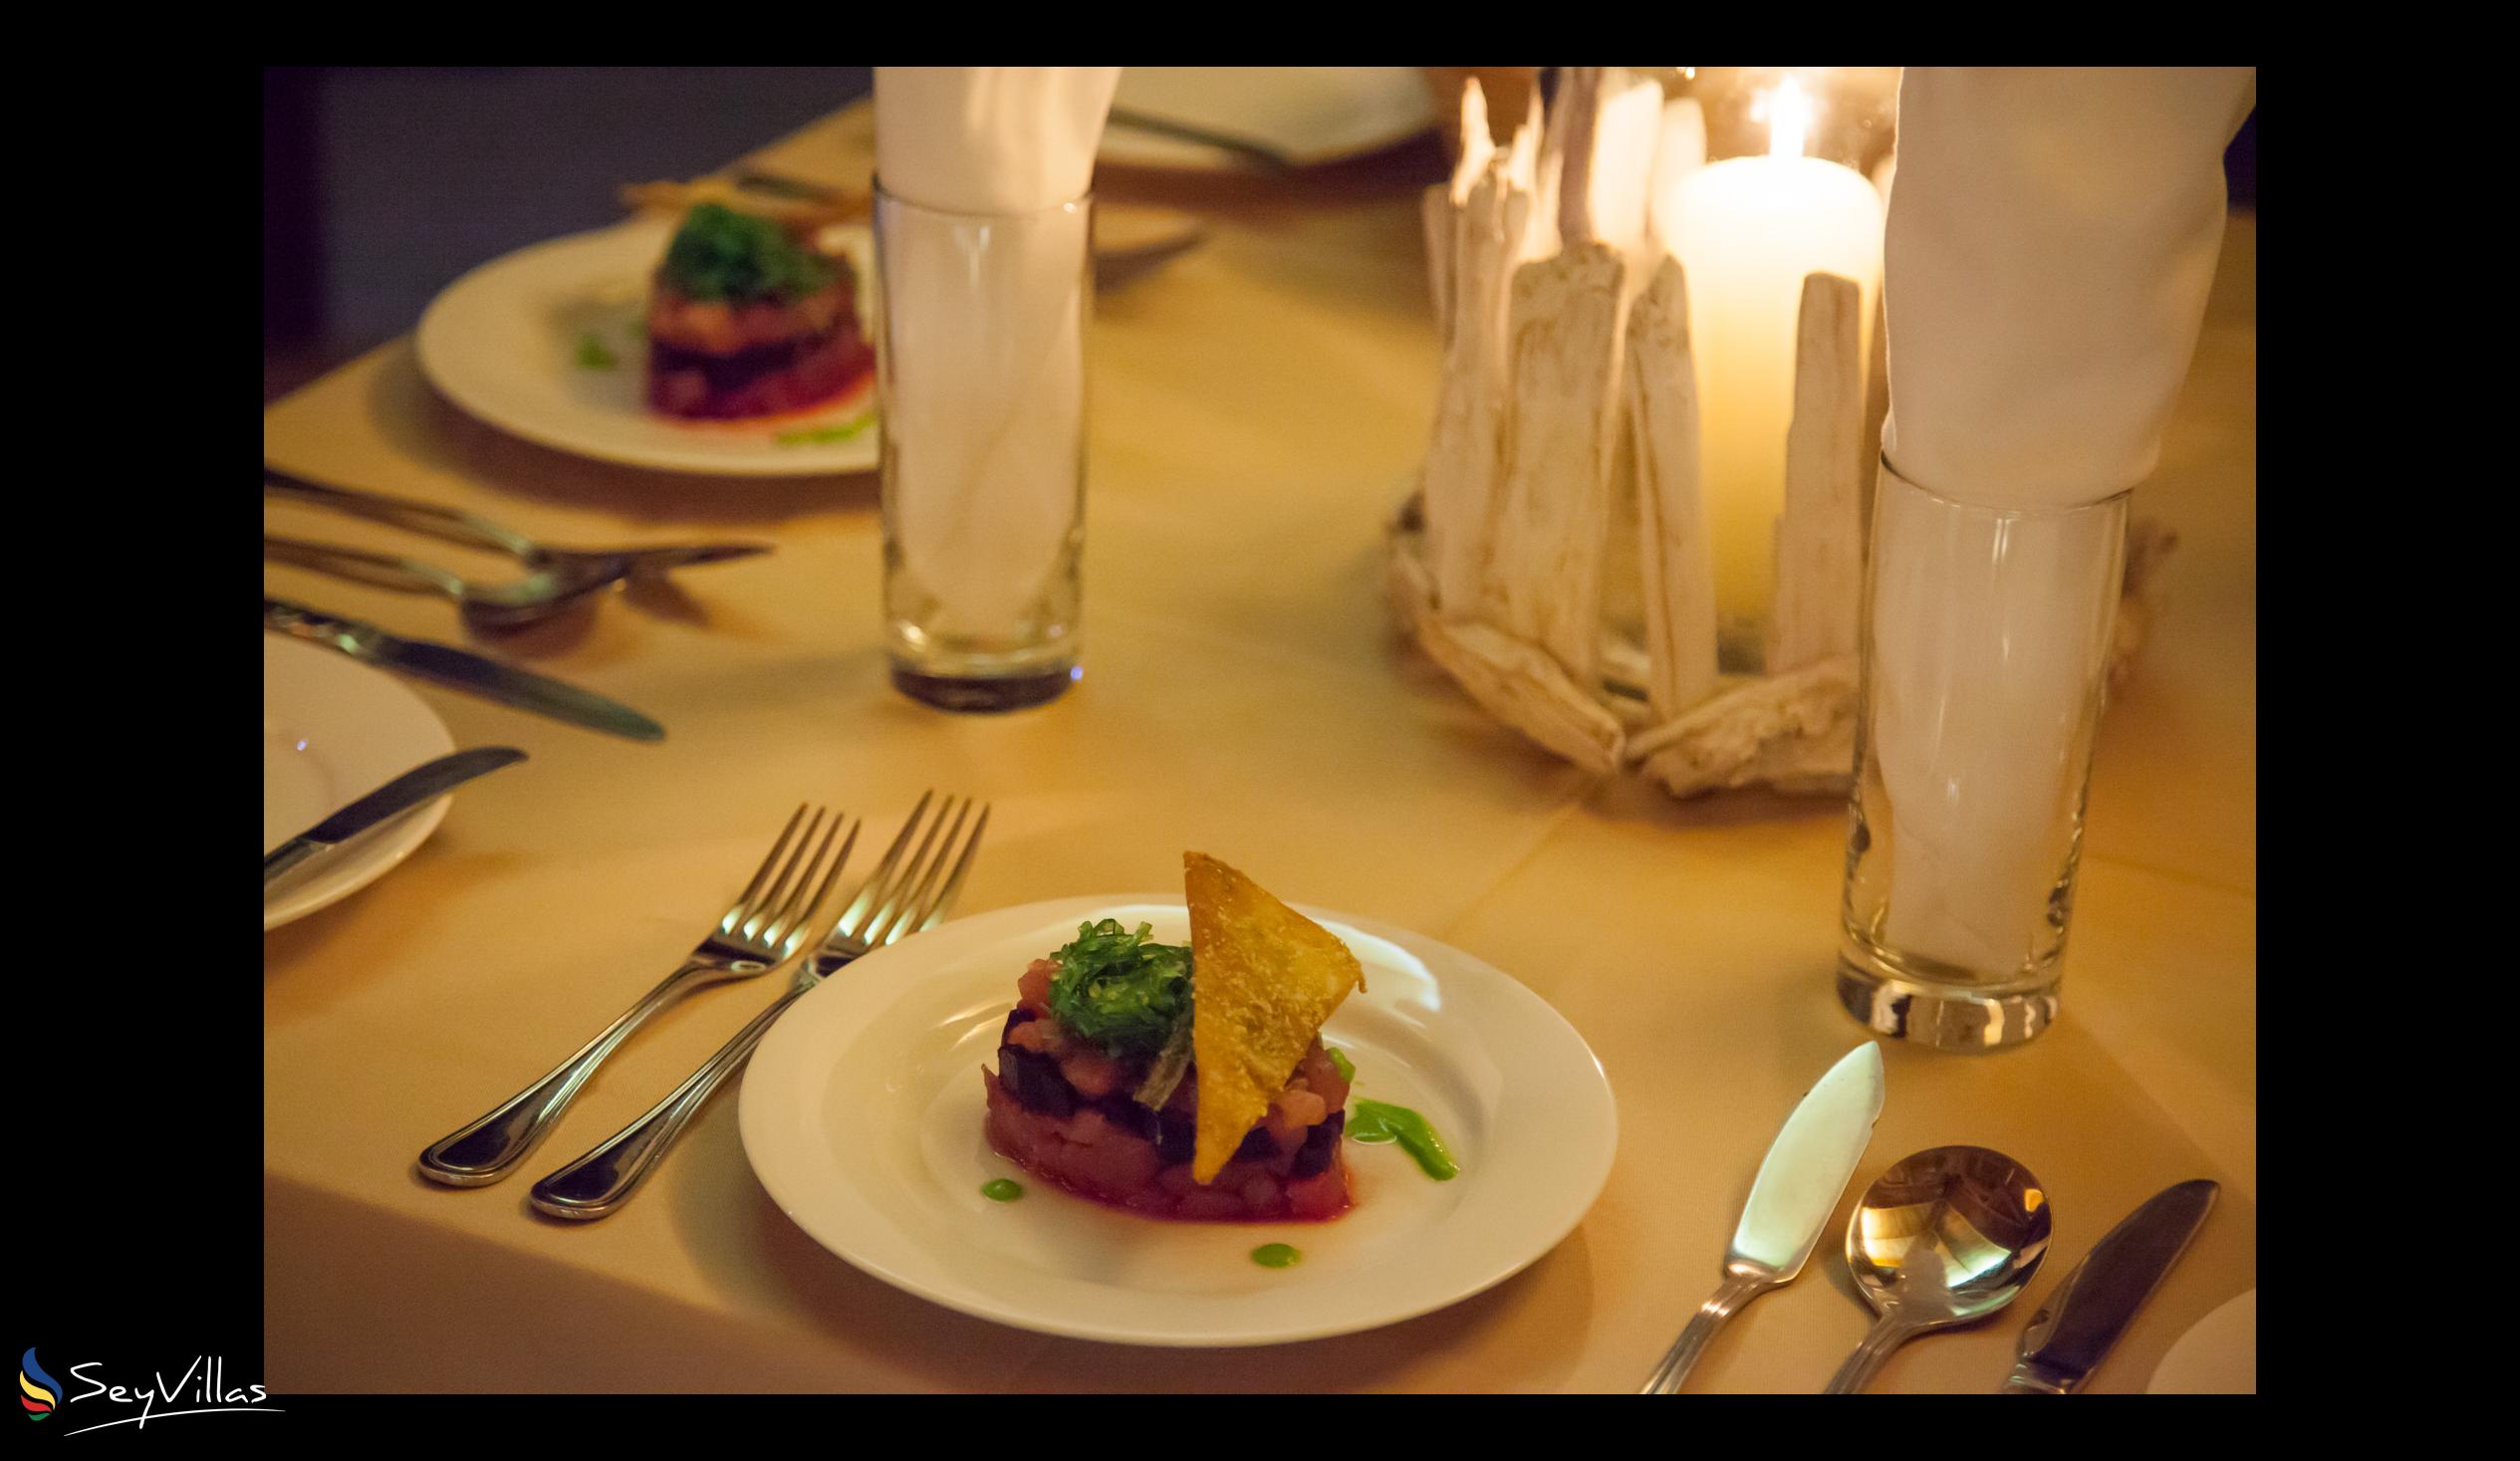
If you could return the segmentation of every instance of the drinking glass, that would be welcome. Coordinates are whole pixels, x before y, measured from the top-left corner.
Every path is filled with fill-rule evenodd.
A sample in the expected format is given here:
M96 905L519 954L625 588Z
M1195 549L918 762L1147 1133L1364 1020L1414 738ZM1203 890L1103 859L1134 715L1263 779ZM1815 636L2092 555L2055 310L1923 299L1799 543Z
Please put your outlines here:
M1079 675L1085 437L1084 337L1091 304L1090 195L1030 213L995 215L946 212L897 198L877 179L874 215L884 328L879 356L884 609L892 683L915 699L953 711L997 711L1042 703L1061 694Z
M1935 1048L1984 1050L2018 1044L2036 1036L2056 1018L2094 745L2123 575L2128 495L2064 510L2003 511L1952 501L1905 480L1885 460L1878 483L1862 639L1857 784L1852 797L1838 992L1848 1010L1875 1030Z

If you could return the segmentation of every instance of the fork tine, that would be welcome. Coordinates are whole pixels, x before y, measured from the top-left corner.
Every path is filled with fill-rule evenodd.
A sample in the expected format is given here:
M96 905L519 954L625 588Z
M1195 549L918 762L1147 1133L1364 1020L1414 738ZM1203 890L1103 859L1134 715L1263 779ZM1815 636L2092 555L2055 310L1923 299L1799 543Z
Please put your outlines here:
M751 881L731 905L720 921L721 932L730 932L741 922L746 909L774 867L779 864L789 840L806 814L807 804L801 803L767 856L757 869Z
M788 932L783 954L793 952L796 945L811 930L854 850L855 841L863 825L862 820L853 820L836 857L823 881Z
M871 947L893 942L905 931L950 858L972 805L967 799L954 814L950 827L945 827L934 859L922 862L916 881L887 910L887 920L882 927L870 929L868 936Z
M835 814L812 860L806 867L795 888L770 916L761 936L766 944L775 947L784 941L808 920L829 882L828 876L818 888L815 879L824 872L825 862L847 819L845 814Z
M921 932L934 926L948 912L958 895L964 879L985 832L990 810L989 804L983 804L977 821L944 885L930 904L913 920L904 920L903 929L908 932ZM900 931L895 931L893 938L901 936Z
M826 812L822 807L814 807L812 816L773 884L746 911L739 930L747 937L754 936L766 922L766 913L786 896L791 880L804 860L818 831L822 829Z
M882 943L882 932L903 905L903 896L926 863L930 848L934 846L947 816L953 813L957 799L949 796L939 808L937 818L930 823L915 852L884 891L882 900L858 935L872 948Z
M814 885L814 878L822 869L822 859L832 854L832 839L837 839L842 817L835 813L828 825L818 818L813 823L822 828L822 842L817 843L810 837L796 845L796 856L789 858L789 871L803 871L792 887L784 874L779 875L779 899L756 914L756 922L761 928L761 942L775 945L790 913L796 911L796 904ZM811 862L807 857L807 847L815 847Z
M859 916L867 911L916 830L934 794L931 789L924 793L907 818L895 840L849 905L834 923L831 933L856 936Z

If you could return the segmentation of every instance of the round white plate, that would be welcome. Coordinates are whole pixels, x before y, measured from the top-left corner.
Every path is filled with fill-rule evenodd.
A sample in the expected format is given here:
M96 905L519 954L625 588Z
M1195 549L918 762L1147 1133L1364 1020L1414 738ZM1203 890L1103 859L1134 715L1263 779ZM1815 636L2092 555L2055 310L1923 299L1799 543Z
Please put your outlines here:
M653 414L644 407L644 314L649 281L675 226L675 219L643 218L531 246L474 269L439 294L421 318L416 341L419 364L430 382L460 409L516 436L577 455L654 469L736 476L794 476L873 470L878 465L880 429L873 419L874 376L837 402L809 411L755 421L680 421ZM863 325L872 331L877 304L871 236L863 226L835 225L830 236L857 264L860 286L857 307ZM580 360L591 343L612 364L596 369ZM859 422L864 422L843 439L812 439Z
M1419 71L1406 67L1127 67L1122 72L1114 107L1266 144L1300 166L1318 165L1363 155L1406 140L1436 123L1434 101ZM1097 154L1101 160L1130 166L1207 171L1238 171L1252 166L1236 154L1116 122L1107 126Z
M456 749L447 727L425 703L392 677L320 646L266 635L264 679L265 749L264 796L267 852L397 775ZM383 875L425 841L445 815L448 799L442 796L382 824L290 871L266 890L266 931L338 901Z
M1177 897L1073 897L974 916L881 950L829 979L783 1016L752 1058L740 1098L740 1130L752 1166L774 1201L809 1234L849 1263L896 1287L957 1311L1037 1332L1109 1341L1177 1346L1246 1345L1321 1338L1392 1324L1485 1291L1546 1254L1578 1225L1606 1182L1616 1148L1616 1110L1604 1072L1580 1035L1541 999L1495 968L1424 936L1307 907L1359 955L1369 987L1345 1001L1323 1034L1355 1062L1357 1095L1417 1108L1447 1141L1461 1172L1446 1183L1427 1179L1396 1144L1346 1143L1356 1205L1330 1223L1179 1223L1141 1217L1068 1194L995 1153L984 1138L984 1076L1024 967L1072 939L1081 920L1103 917L1153 924L1155 938L1186 943L1188 915ZM1250 1251L1274 1241L1298 1247L1302 1260L1285 1270L1257 1266ZM999 1176L1023 1183L1021 1200L997 1204L978 1189Z
M2256 1293L2253 1289L2221 1305L2176 1341L2164 1355L2147 1386L2150 1393L2255 1393L2256 1324Z

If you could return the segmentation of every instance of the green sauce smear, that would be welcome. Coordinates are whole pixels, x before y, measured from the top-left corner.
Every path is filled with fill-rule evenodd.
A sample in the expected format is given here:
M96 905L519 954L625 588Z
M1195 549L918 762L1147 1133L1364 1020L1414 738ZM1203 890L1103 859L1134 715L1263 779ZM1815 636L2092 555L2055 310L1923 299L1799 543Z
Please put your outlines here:
M620 361L597 334L590 332L581 336L577 346L576 364L583 368L606 370L617 368Z
M1263 1267L1283 1269L1295 1265L1301 1258L1300 1251L1289 1245L1281 1243L1271 1243L1256 1248L1249 1254L1253 1261Z
M1344 1052L1336 1048L1326 1048L1328 1057L1343 1079L1352 1083L1356 1080L1356 1069Z
M1024 1190L1021 1184L1010 1179L1000 1178L984 1183L978 1190L990 1200L1003 1203L1017 1200L1023 1196Z
M1458 1175L1458 1168L1438 1135L1422 1115L1411 1109L1372 1099L1359 1098L1350 1101L1345 1136L1370 1145L1397 1141L1432 1180L1445 1181Z
M869 413L846 422L794 429L777 433L774 439L780 445L805 445L847 440L861 433L876 421L875 414Z

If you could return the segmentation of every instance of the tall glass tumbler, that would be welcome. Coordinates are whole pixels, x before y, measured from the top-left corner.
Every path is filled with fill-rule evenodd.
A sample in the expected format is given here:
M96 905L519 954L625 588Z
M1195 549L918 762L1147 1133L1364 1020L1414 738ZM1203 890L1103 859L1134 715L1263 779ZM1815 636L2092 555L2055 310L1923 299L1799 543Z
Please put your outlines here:
M1863 629L1857 784L1852 798L1838 990L1847 1009L1873 1029L1934 1048L1986 1050L2036 1037L2056 1016L2093 752L2123 576L2128 495L2069 510L2001 511L1948 500L1903 479L1885 461L1876 498Z
M1085 428L1084 339L1091 307L1090 195L1028 214L984 215L938 211L893 196L878 178L873 209L884 324L879 359L884 609L892 682L910 697L950 710L996 712L1056 698L1079 674Z

